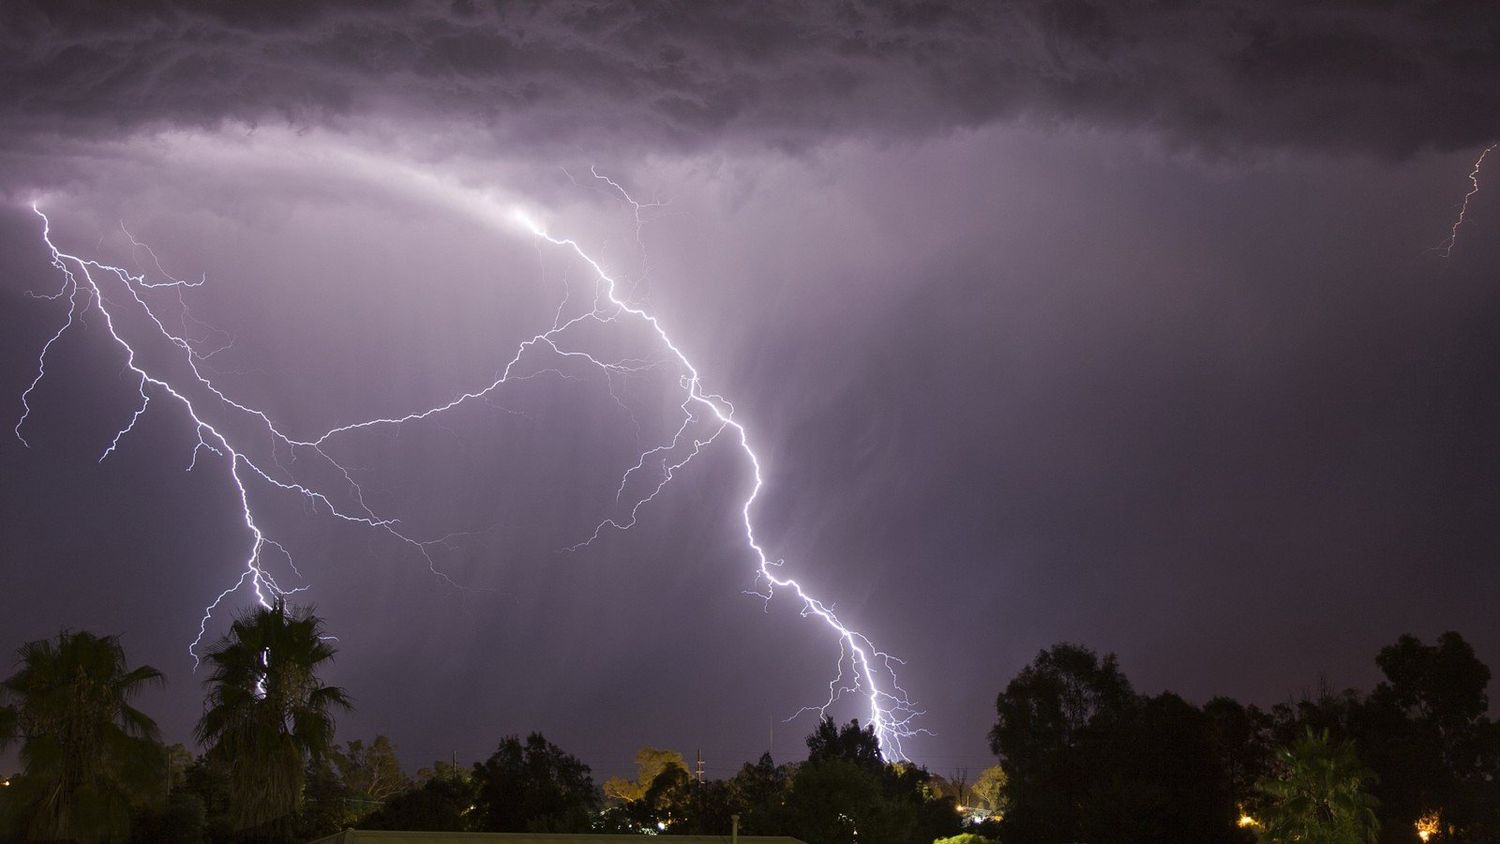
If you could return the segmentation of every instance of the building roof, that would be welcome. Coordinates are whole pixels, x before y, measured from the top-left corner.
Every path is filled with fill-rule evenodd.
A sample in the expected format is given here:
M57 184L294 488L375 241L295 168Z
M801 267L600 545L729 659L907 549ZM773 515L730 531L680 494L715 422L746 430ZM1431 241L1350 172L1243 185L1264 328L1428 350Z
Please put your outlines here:
M339 833L315 840L309 844L622 844L622 839L629 838L638 840L641 836L616 834L592 834L496 833L345 830ZM732 838L727 835L673 835L666 839L674 844L727 844ZM805 844L798 839L781 836L741 836L736 839L744 844Z

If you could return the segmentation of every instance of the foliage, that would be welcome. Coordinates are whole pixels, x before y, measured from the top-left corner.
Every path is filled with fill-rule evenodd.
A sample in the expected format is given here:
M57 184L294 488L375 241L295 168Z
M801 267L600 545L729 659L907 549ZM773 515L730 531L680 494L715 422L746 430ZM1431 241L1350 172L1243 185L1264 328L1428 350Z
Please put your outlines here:
M19 648L20 669L0 685L0 698L9 701L0 720L0 750L19 742L23 771L6 790L6 814L19 835L41 840L117 841L128 835L132 809L165 798L167 779L166 754L158 739L156 724L131 703L144 688L162 683L162 674L149 666L129 668L118 637L64 631L54 640L33 641Z
M1448 631L1431 647L1408 635L1380 651L1376 660L1385 677L1354 717L1354 732L1367 761L1380 777L1373 790L1382 805L1380 811L1385 826L1409 829L1416 819L1435 811L1442 816L1446 840L1500 840L1500 728L1487 717L1489 671L1459 634Z
M1377 687L1375 696L1417 720L1430 722L1446 734L1458 734L1484 716L1488 708L1486 689L1491 676L1488 667L1477 659L1471 646L1456 632L1448 632L1441 635L1436 646L1427 646L1414 636L1402 635L1394 645L1382 648L1375 661L1388 679Z
M796 835L814 844L830 844L852 840L922 844L957 832L960 824L953 794L926 770L907 763L881 763L873 731L853 723L841 726L825 718L808 738L810 761L797 766L777 766L767 753L726 781L697 782L673 752L649 749L637 757L642 777L656 772L645 789L627 787L640 784L616 783L610 792L636 796L607 808L595 826L596 831L618 833L725 835L738 815L741 832L748 835Z
M934 796L950 798L954 801L955 805L967 805L966 800L970 797L967 769L959 768L947 777L934 773L930 773L927 787Z
M1007 787L1008 779L1003 768L998 765L983 770L970 790L971 797L976 807L995 815L1004 815L1007 803Z
M1203 712L1207 719L1217 761L1226 777L1230 798L1237 808L1254 813L1259 795L1255 787L1257 782L1269 773L1274 750L1270 735L1273 722L1270 716L1254 705L1246 706L1226 697L1215 697L1203 706Z
M882 772L882 790L885 803L897 816L909 814L912 819L908 840L925 842L959 833L960 820L955 796L945 793L937 786L935 777L924 768L904 762L886 764Z
M739 815L741 831L747 835L783 835L786 828L785 800L789 779L787 769L775 765L768 754L763 754L756 764L747 764L731 779L696 782L679 753L646 747L636 758L641 778L656 772L645 789L636 789L627 781L618 781L606 790L615 794L639 794L635 799L619 802L608 808L596 825L596 831L617 833L676 834L723 834L731 828L734 816Z
M1007 687L997 699L998 721L990 734L991 750L1001 757L1008 776L1017 786L1028 787L1033 777L1043 775L1059 749L1068 750L1078 746L1085 729L1121 719L1132 704L1134 696L1129 682L1119 670L1116 657L1111 653L1101 661L1093 651L1079 645L1063 643L1041 652Z
M209 689L204 713L197 726L197 739L209 747L209 754L227 762L230 781L229 822L235 830L288 825L302 803L307 760L324 758L332 745L334 725L333 710L351 707L343 689L322 684L318 677L336 653L322 634L322 621L308 611L289 611L281 600L270 607L257 610L235 621L228 634L211 648L204 659L213 668L205 682Z
M361 829L384 830L456 831L465 831L470 828L468 816L476 798L473 782L467 771L440 762L420 784L392 796L378 809L360 819L357 825Z
M1297 701L1278 704L1271 709L1272 727L1270 733L1273 747L1293 744L1310 728L1317 732L1328 731L1333 738L1351 738L1357 729L1356 723L1362 703L1360 693L1355 689L1334 690L1325 678L1321 678L1315 692L1305 692Z
M162 808L148 808L137 815L132 824L130 841L134 844L202 844L207 830L207 818L205 805L197 795L185 790L173 791Z
M1293 745L1279 749L1276 755L1277 769L1275 775L1262 781L1259 788L1267 798L1259 818L1261 839L1270 842L1302 842L1306 844L1374 844L1378 839L1379 824L1375 811L1377 800L1366 791L1375 776L1360 763L1352 741L1332 741L1327 730L1316 732L1309 727Z
M1039 653L1006 687L996 700L997 722L990 734L991 749L1001 760L1012 804L1003 822L1010 834L1021 839L1044 840L1051 834L1066 839L1082 837L1077 828L1094 771L1085 734L1102 735L1124 720L1135 703L1133 690L1111 653L1101 660L1091 649L1063 642Z
M609 831L653 834L662 831L685 832L699 823L701 792L685 765L671 764L669 756L681 756L666 750L667 762L659 766L651 765L648 761L646 768L654 768L656 773L643 790L630 787L623 789L626 793L634 793L639 796L613 808L606 820ZM613 790L618 794L623 790L617 785Z
M93 841L240 844L309 840L354 824L367 829L451 831L610 832L726 835L736 814L745 835L795 835L812 844L986 844L991 841L1249 841L1253 830L1262 840L1370 844L1383 824L1390 842L1412 840L1417 821L1440 842L1500 841L1500 729L1488 717L1489 670L1457 633L1444 633L1433 646L1405 635L1375 658L1385 678L1368 696L1320 685L1317 692L1264 711L1221 697L1197 708L1173 694L1138 696L1112 656L1064 643L1042 652L998 695L991 747L1001 759L966 788L966 770L947 780L906 762L885 763L872 728L824 718L807 738L808 762L777 765L767 753L726 780L697 782L679 752L647 747L637 754L637 777L605 783L612 805L603 813L587 766L537 735L505 738L486 761L468 768L441 761L407 778L388 738L333 744L333 715L347 697L316 679L334 652L319 638L317 618L278 606L241 618L209 654L208 698L198 737L210 746L197 760L181 745L163 749L149 720L130 705L139 688L161 679L152 668L128 670L115 638L72 633L22 648L22 666L0 688L0 746L19 745L26 770L0 791L0 839L9 828L26 837ZM994 816L961 829L958 798ZM1257 823L1236 829L1241 810Z
M229 767L226 760L205 754L199 756L184 772L182 786L173 794L189 794L203 806L205 836L212 841L227 840L232 832L229 820L231 783Z
M627 780L621 777L612 777L603 784L602 788L605 798L628 803L642 800L657 778L669 768L676 768L685 773L690 773L684 757L680 752L647 746L637 751L634 757L638 775L634 781Z
M479 831L500 832L585 832L591 829L591 817L598 800L588 766L549 742L539 733L532 733L523 742L516 736L505 737L487 761L475 765L473 775L475 790L474 824Z
M424 784L433 779L448 778L458 778L468 780L472 770L467 766L443 760L436 760L431 766L418 769L415 778L415 784L419 786Z
M1216 753L1209 721L1202 711L1172 693L1138 698L1126 717L1103 730L1089 732L1086 737L1085 795L1079 819L1079 837L1085 840L1165 841L1170 840L1203 842L1228 841L1237 837L1231 828L1236 815L1227 780Z
M879 776L864 766L845 758L832 755L810 761L799 768L792 782L788 798L790 833L812 844L852 844L856 842L905 842L913 818L896 816L884 809Z
M1002 793L1009 801L999 825L1005 838L1025 841L1114 840L1190 840L1203 842L1236 840L1234 806L1210 718L1175 695L1137 696L1112 654L1100 659L1093 651L1077 645L1061 644L1042 652L997 697L997 723L991 734L992 749L999 755L1005 780Z
M182 787L186 779L186 772L195 763L195 758L192 752L182 743L173 743L165 748L165 762L167 769L167 786L169 790L174 792Z
M824 717L819 722L814 732L805 740L809 751L809 763L831 758L842 759L867 770L877 771L883 766L883 759L873 724L861 729L856 719L839 727L830 717Z
M728 783L732 804L741 817L741 831L753 835L782 835L787 827L786 797L791 778L786 766L776 766L769 753L765 753L754 763L746 763Z
M327 757L321 758L309 758L305 768L302 801L292 826L297 840L306 841L333 834L351 825L362 814L373 808L353 795Z
M1449 632L1431 647L1408 635L1380 651L1375 661L1386 677L1367 697L1350 690L1336 693L1323 684L1314 695L1273 708L1269 733L1273 744L1293 745L1308 730L1327 731L1332 739L1354 741L1362 762L1376 774L1370 790L1379 801L1376 813L1390 838L1406 840L1418 819L1434 814L1443 818L1441 839L1455 842L1500 840L1500 728L1488 718L1485 688L1491 674L1460 635ZM1244 801L1253 816L1258 794Z
M873 766L855 741L828 745L828 721L808 739L810 747L820 743L820 749L843 747L844 753L821 752L796 769L786 796L784 824L776 834L791 834L814 844L840 844L844 842L927 842L959 832L959 818L953 796L941 794L925 769L906 763ZM871 735L856 727L840 731L847 736Z
M385 735L378 735L368 747L360 740L350 741L341 748L335 747L329 755L348 794L347 798L353 803L373 807L410 786L410 779L401 768L393 743Z

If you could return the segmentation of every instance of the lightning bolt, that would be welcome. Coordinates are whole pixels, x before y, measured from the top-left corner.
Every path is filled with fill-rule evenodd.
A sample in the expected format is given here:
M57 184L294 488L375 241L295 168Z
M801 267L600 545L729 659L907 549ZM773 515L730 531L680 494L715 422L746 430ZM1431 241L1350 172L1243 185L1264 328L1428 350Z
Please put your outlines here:
M894 674L900 660L876 648L868 637L844 624L829 606L810 594L797 580L777 575L785 562L769 556L756 535L753 511L764 485L762 465L743 424L735 420L733 405L719 395L705 390L699 371L654 315L619 298L618 282L573 239L555 237L523 213L517 213L516 220L543 241L568 250L590 267L602 286L603 297L610 306L609 319L627 316L647 326L684 372L684 420L671 440L645 452L622 478L616 499L621 497L633 474L643 470L650 459L659 458L660 476L649 492L635 499L626 522L607 519L601 522L588 539L572 548L577 549L592 543L607 529L626 530L635 524L640 509L651 502L700 451L728 432L752 469L753 483L740 508L745 543L757 563L757 581L765 584L765 592L757 593L769 602L777 589L790 590L800 603L803 617L817 617L837 635L841 650L837 676L831 681L829 699L816 709L821 715L845 693L863 693L868 699L868 724L873 725L883 753L890 759L905 758L901 741L919 732L911 723L919 714ZM690 436L688 430L699 417L710 423L707 437ZM844 666L849 666L851 686L845 683ZM601 367L607 365L587 355L589 362Z
M63 325L46 341L37 359L37 374L21 396L22 412L13 431L23 444L30 447L22 432L32 410L28 398L45 377L48 353L90 307L102 314L105 331L124 356L125 367L135 378L139 403L99 456L100 463L114 453L146 412L154 394L181 406L193 424L196 438L187 470L196 468L200 453L207 451L225 460L244 524L252 539L242 574L206 607L197 636L188 649L197 664L198 650L214 611L226 598L249 584L259 604L269 607L274 599L302 592L308 587L284 588L266 567L268 553L280 554L297 577L296 563L284 545L267 535L254 515L249 488L252 482L299 495L338 519L377 528L418 549L439 575L428 548L442 540L417 541L398 530L397 520L380 517L364 505L363 493L347 469L328 456L319 443L294 440L281 433L266 414L233 401L205 375L199 365L206 357L188 339L171 331L142 294L154 288L195 286L200 283L175 280L153 282L124 269L61 251L52 240L50 220L38 207L32 206L43 225L42 238L63 281L61 289L45 299L67 299L68 307ZM279 465L273 473L232 442L225 426L211 423L204 406L217 405L258 420L276 441L292 449L310 449L341 473L359 504L358 512L337 507L331 495L287 477ZM115 305L106 295L100 279L116 281L161 337L178 350L191 377L176 385L164 374L147 369L142 357L116 326Z
M213 614L232 596L248 587L262 607L308 588L282 586L269 566L284 562L294 577L302 578L293 556L256 518L252 490L297 495L331 517L382 531L415 550L435 574L458 586L440 570L430 551L455 535L420 540L401 529L399 521L372 510L352 472L329 453L335 440L355 431L424 422L474 400L488 401L507 384L550 374L570 378L563 366L582 366L602 373L616 403L623 406L612 379L666 366L676 370L682 419L670 437L644 450L623 473L614 498L623 513L602 519L587 538L565 550L582 552L608 532L630 530L642 512L697 455L724 439L742 454L752 479L738 512L745 547L755 566L755 593L768 604L778 592L791 594L803 617L819 621L838 642L839 655L824 703L800 709L824 714L847 695L863 698L866 715L887 760L905 759L902 742L925 731L912 723L921 714L895 676L901 660L883 651L796 580L781 573L785 562L768 554L757 533L754 512L765 485L762 461L730 401L706 388L698 369L656 316L624 297L618 281L573 238L556 236L517 208L504 214L490 197L449 187L452 203L492 223L505 219L543 244L563 251L589 269L595 288L591 303L571 315L566 291L550 327L521 342L492 382L427 408L344 424L305 438L283 432L266 413L235 401L206 374L201 364L226 345L204 353L187 335L187 308L183 304L183 331L174 333L146 298L152 289L169 288L181 299L183 289L203 284L176 279L161 270L156 255L126 232L134 248L147 251L165 281L153 281L125 269L64 252L53 243L49 218L33 205L42 222L42 239L63 282L57 292L37 297L67 303L65 319L38 354L35 377L21 395L22 411L14 432L24 445L23 429L33 411L28 399L47 374L48 354L91 306L102 315L104 328L135 380L139 402L99 456L102 461L118 450L156 397L180 407L192 422L197 439L187 468L192 471L204 451L224 461L250 542L241 574L205 607L197 635L188 649L195 661ZM643 328L663 351L663 360L608 360L572 345L570 337L584 324ZM118 307L132 308L155 333L150 340L175 354L178 376L168 374L166 365L150 365L115 323ZM335 472L340 484L330 489L297 478L280 459L283 452L295 459L307 456ZM248 423L270 442L269 465L233 436L230 422ZM621 185L591 169L590 174L620 194L634 211L639 242L642 209L656 204L635 202ZM558 363L526 372L530 357L549 356Z
M1465 221L1471 199L1480 191L1479 176L1483 164L1487 156L1500 145L1498 141L1483 150L1473 164L1472 169L1468 176L1471 186L1470 190L1464 196L1457 215L1452 225L1449 236L1446 240L1436 251L1444 258L1449 258L1458 238L1459 231Z

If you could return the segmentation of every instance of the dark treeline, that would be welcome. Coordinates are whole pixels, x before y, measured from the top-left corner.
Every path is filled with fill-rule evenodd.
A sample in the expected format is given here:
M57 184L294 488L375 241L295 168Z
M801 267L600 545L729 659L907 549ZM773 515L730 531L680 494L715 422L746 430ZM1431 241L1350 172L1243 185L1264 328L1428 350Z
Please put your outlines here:
M21 647L16 672L0 685L0 747L19 747L22 770L0 787L0 839L21 841L293 843L349 828L436 831L728 834L734 819L743 835L792 835L812 844L983 844L987 842L1304 842L1318 844L1436 841L1500 842L1500 729L1487 716L1489 671L1459 634L1446 633L1432 646L1404 636L1375 657L1386 679L1368 693L1323 689L1266 711L1222 697L1196 707L1174 694L1138 695L1113 656L1065 643L1043 651L1000 692L989 746L1000 763L970 779L964 771L945 778L916 765L884 761L872 728L823 720L808 738L806 760L779 764L765 754L726 779L699 781L679 752L645 746L638 754L636 775L595 784L590 767L536 733L503 737L490 757L469 766L439 762L408 775L388 738L335 742L334 717L352 705L344 690L322 684L317 675L334 654L315 615L278 605L242 616L207 653L206 705L194 736L203 753L161 743L154 723L131 702L162 675L148 666L130 667L118 638L74 631Z
M1376 662L1386 678L1369 693L1324 689L1265 711L1220 696L1197 708L1169 691L1153 696L1137 694L1111 654L1102 658L1087 648L1063 643L1041 653L997 697L997 722L989 737L1006 777L1007 805L996 830L1004 841L1058 841L1339 842L1500 842L1500 727L1487 718L1490 672L1460 635L1449 632L1431 646L1407 635L1379 652Z

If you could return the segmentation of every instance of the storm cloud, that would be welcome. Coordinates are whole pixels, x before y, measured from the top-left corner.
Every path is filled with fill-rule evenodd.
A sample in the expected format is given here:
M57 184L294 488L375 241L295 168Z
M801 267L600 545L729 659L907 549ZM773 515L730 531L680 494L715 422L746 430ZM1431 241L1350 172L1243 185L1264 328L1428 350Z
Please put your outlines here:
M59 134L105 136L127 131L271 122L302 126L351 125L375 118L440 118L451 123L448 144L494 150L529 144L691 151L724 144L751 143L795 148L848 135L914 137L1004 119L1147 130L1217 153L1284 147L1405 156L1419 149L1464 149L1500 136L1500 22L1489 2L1357 3L1329 0L1307 3L1032 0L1028 2L650 3L179 3L137 2L16 2L0 10L0 116L11 144Z

